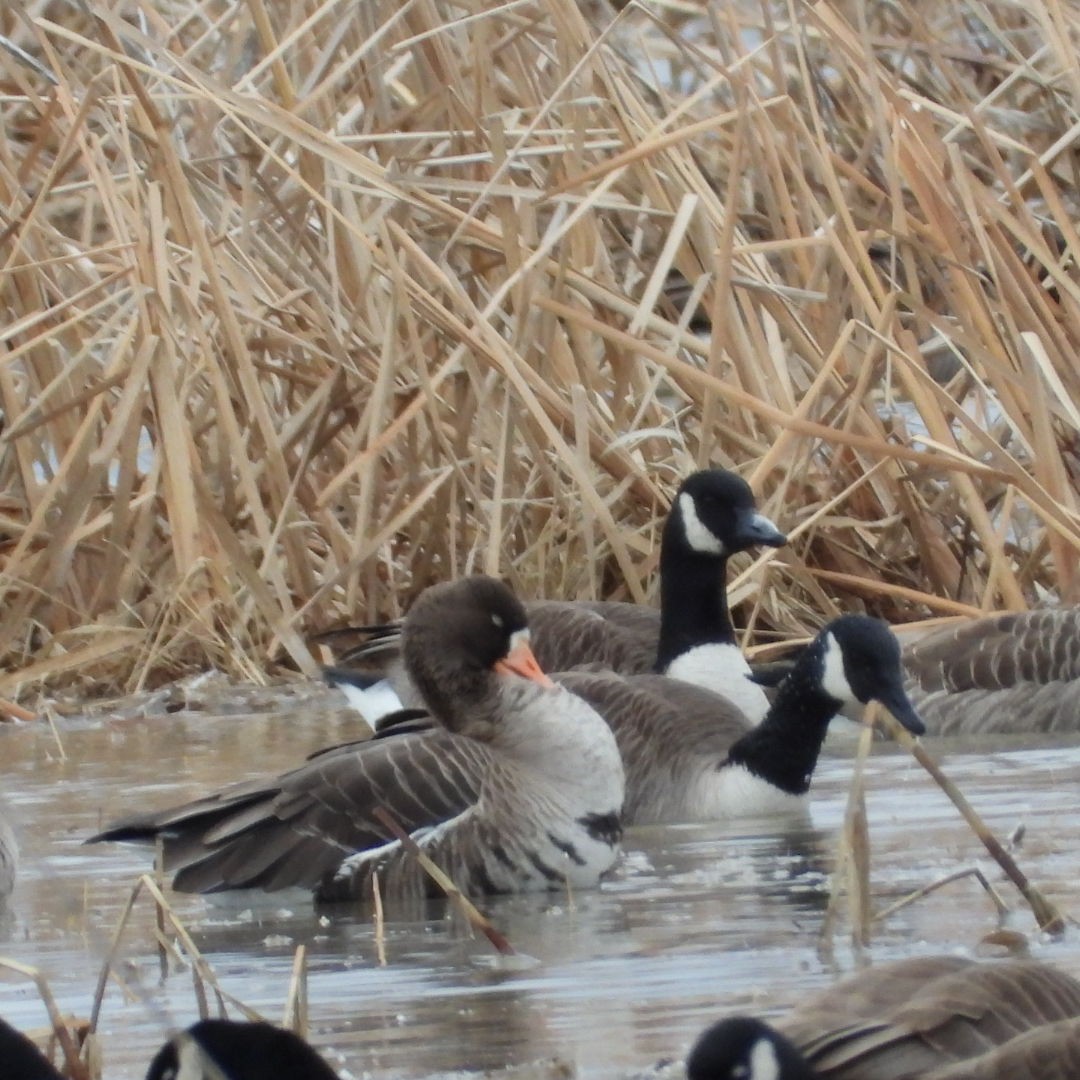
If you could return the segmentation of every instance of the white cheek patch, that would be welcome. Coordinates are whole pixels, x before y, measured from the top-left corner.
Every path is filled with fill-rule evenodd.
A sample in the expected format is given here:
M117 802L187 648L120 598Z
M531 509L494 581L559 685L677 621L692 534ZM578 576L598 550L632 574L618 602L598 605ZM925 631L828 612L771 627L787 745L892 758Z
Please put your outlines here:
M781 1071L774 1045L767 1039L763 1038L756 1041L750 1053L750 1080L780 1080Z
M529 628L525 627L516 631L510 636L509 643L508 655L516 648L523 644L528 645L531 639Z
M175 1074L175 1080L227 1080L226 1075L203 1050L195 1038L185 1033L180 1038L178 1049L179 1068Z
M697 552L721 556L727 553L724 543L700 521L692 497L686 493L681 493L678 499L686 540L691 549Z
M826 693L845 705L854 703L858 701L845 675L842 649L832 633L826 635L826 643L823 660L823 672L821 684Z

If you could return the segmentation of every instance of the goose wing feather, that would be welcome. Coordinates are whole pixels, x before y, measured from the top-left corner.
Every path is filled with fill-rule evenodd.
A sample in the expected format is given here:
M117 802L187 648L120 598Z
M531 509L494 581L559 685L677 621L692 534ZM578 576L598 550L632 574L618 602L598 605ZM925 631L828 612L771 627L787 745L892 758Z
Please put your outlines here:
M654 670L659 640L660 611L631 603L607 601L568 601L539 600L526 603L533 651L544 671L561 671L576 668L582 660L627 674L647 672ZM338 666L366 669L373 666L385 672L408 705L417 704L414 694L410 693L398 657L401 623L389 623L382 626L343 628L357 635L368 634L369 638L339 655Z
M904 654L908 688L930 731L940 735L1072 731L1080 730L1080 608L1073 608L1002 614L946 626L905 647Z
M463 812L475 803L490 754L486 745L436 729L345 745L313 756L308 762L274 780L240 785L163 813L126 820L95 839L145 839L160 834L164 840L166 869L177 869L174 885L179 891L208 891L252 887L270 890L292 886L315 887L351 853L385 843L391 837L372 812L384 806L407 832L434 825Z
M1019 961L983 965L956 957L918 958L866 972L817 997L778 1025L802 1050L819 1074L832 1080L893 1080L914 1075L937 1077L935 1070L995 1053L999 1047L1035 1028L1080 1016L1080 983L1064 974L1035 963Z
M1044 684L1080 680L1080 607L1001 614L947 626L932 633L905 649L905 664L909 674L924 691L945 690L953 692L1008 689L1020 682Z
M1006 1045L995 1049L972 1061L958 1063L926 1073L923 1080L1075 1080L1080 1074L1080 1020L1070 1019L1046 1025L1018 1036Z

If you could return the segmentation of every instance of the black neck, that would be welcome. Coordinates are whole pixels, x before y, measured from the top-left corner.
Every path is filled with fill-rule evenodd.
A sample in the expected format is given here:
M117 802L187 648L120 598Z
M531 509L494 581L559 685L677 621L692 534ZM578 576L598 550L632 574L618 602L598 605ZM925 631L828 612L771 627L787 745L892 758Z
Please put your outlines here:
M663 673L673 660L695 646L706 644L735 644L736 640L729 613L726 594L726 556L697 553L689 549L682 538L675 545L665 531L660 563L661 583L661 621L656 670ZM681 528L681 524L669 520L669 525Z
M811 646L782 684L774 701L762 723L742 736L730 749L725 764L739 764L784 792L801 795L807 791L830 722L842 705L821 688L815 669L820 663L817 649Z

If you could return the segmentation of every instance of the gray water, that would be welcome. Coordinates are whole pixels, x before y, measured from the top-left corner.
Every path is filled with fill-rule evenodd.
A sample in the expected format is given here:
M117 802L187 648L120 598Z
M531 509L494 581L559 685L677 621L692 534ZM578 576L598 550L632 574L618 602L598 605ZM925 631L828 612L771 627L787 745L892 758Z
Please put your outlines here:
M539 1076L615 1077L682 1054L703 1025L731 1010L777 1011L858 964L844 917L832 937L821 936L853 764L843 746L823 759L815 780L809 824L782 830L771 821L631 830L622 867L600 890L573 895L501 898L482 905L520 955L502 960L441 903L431 904L426 919L389 920L383 933L384 967L370 911L316 913L303 892L207 898L168 894L226 991L273 1020L280 1020L296 946L307 945L311 1039L345 1075L403 1078L540 1063ZM318 687L236 690L212 682L60 718L53 733L45 723L0 728L5 801L23 846L21 882L0 921L0 955L41 968L65 1012L87 1017L101 965L136 878L153 861L148 849L81 843L104 822L131 810L170 805L236 780L282 771L316 748L357 735L361 727L335 693ZM867 766L874 906L878 909L962 867L981 866L1013 909L1005 924L1028 939L1032 953L1080 976L1080 951L1073 928L1060 941L1041 937L1022 901L985 854L951 804L918 765L888 746L879 746ZM970 800L1002 837L1026 826L1017 858L1028 874L1066 911L1078 910L1080 747L1013 738L986 744L929 744ZM155 951L153 909L143 898L121 942L126 992L111 983L100 1023L107 1078L140 1077L153 1049L171 1029L198 1018L190 971L177 966L162 980ZM864 960L876 962L914 953L973 952L1001 923L982 887L967 877L878 922ZM31 982L0 970L0 1015L25 1030L46 1025L46 1014Z

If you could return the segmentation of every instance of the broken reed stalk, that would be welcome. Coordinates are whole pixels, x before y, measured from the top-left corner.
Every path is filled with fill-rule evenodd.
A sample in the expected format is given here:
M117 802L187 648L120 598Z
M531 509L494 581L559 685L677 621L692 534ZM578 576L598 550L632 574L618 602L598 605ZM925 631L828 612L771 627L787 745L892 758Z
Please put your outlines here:
M955 805L986 849L1017 888L1031 908L1039 928L1047 933L1060 934L1064 932L1066 920L1058 910L1025 875L1012 857L950 779L945 774L920 743L891 716L882 710L881 722L894 740L910 752L941 788Z
M857 949L866 947L869 943L872 914L872 899L870 885L870 871L871 857L865 795L865 763L871 748L873 736L872 730L866 729L861 733L844 825L844 834L847 841L849 891L851 906L853 943Z
M831 941L839 914L845 883L850 909L852 944L858 950L869 944L871 922L873 917L870 884L870 857L868 825L865 806L865 775L864 766L872 741L872 730L868 728L861 732L840 835L837 866L832 876L829 901L818 940L823 943Z
M149 894L155 906L155 940L162 951L175 952L175 947L166 939L162 926L168 926L182 945L192 972L193 986L200 1018L205 1020L209 1015L206 987L210 987L216 997L219 1015L226 1015L226 1005L233 1007L249 1020L260 1021L265 1020L259 1013L222 988L212 967L195 944L187 928L172 909L154 877L143 873L135 882L118 920L108 952L100 970L91 1013L90 1031L96 1031L110 974L123 985L123 981L115 970L115 964L122 938L138 898L144 890Z
M306 1039L309 1025L308 1010L308 983L307 950L305 945L301 944L295 950L290 979L282 1020L282 1026L294 1031Z
M374 870L372 878L373 912L377 961L380 967L385 967L387 963L385 943L385 921L379 874Z
M453 882L422 850L415 840L407 833L386 808L378 807L372 812L374 816L404 848L416 858L423 869L443 891L451 902L458 907L472 927L485 935L496 950L503 955L514 955L515 951L508 941L456 886Z
M999 917L1004 917L1010 910L997 891L979 868L974 866L950 873L918 889L884 909L874 914L873 921L884 920L896 912L914 903L933 892L945 886L968 877L974 877L988 894L997 911Z
M46 978L38 969L0 956L0 967L14 971L32 980L47 1011L54 1034L60 1046L64 1059L64 1070L72 1080L90 1080L90 1069L83 1061L75 1038L65 1022L53 996ZM0 1074L4 1073L3 1064L0 1061ZM91 1023L88 1034L92 1034L94 1029Z

